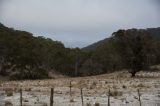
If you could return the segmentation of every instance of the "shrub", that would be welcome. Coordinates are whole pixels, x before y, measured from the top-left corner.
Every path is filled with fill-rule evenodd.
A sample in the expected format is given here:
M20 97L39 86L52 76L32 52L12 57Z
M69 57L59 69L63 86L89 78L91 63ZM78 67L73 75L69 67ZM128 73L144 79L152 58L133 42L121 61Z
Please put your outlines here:
M91 106L91 104L89 103L87 103L86 106Z
M74 99L70 99L70 102L74 102Z
M122 96L122 92L121 91L113 90L115 91L110 91L110 96L116 97L117 96Z
M5 91L6 95L9 96L13 96L13 91Z
M100 103L95 103L95 106L100 106Z
M5 101L5 106L13 106L13 104L9 101Z
M121 87L124 89L128 88L124 85Z

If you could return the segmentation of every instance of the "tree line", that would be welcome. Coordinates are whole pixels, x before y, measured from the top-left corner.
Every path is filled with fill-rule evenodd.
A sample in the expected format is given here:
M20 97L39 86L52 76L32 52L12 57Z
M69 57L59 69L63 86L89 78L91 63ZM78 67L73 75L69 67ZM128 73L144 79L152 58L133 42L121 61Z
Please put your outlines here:
M70 76L87 76L101 74L115 71L123 69L128 69L133 78L137 72L144 69L148 69L150 65L159 64L160 60L160 51L159 49L160 45L159 40L153 38L150 33L144 30L131 29L129 30L121 30L114 32L107 42L102 45L98 47L93 51L84 51L78 48L65 48L61 42L40 36L39 37L35 37L30 33L23 31L19 31L12 28L5 27L4 25L0 24L0 75L6 76L13 80L21 79L39 79L50 78L48 72L58 72L65 75Z

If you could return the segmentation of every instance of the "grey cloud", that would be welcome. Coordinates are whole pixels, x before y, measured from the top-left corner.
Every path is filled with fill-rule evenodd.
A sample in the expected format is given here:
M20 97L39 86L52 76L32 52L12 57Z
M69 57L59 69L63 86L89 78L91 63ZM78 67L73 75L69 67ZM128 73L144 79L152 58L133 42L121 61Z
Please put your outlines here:
M139 28L156 27L160 26L160 22L158 16L159 12L156 7L160 0L153 0L154 2L150 2L151 0L47 0L43 1L37 0L6 0L3 4L3 8L0 12L0 21L7 25L18 29L30 31L36 35L43 35L54 39L63 41L67 46L73 45L73 47L79 45L79 47L85 46L89 44L110 36L113 31L124 28Z

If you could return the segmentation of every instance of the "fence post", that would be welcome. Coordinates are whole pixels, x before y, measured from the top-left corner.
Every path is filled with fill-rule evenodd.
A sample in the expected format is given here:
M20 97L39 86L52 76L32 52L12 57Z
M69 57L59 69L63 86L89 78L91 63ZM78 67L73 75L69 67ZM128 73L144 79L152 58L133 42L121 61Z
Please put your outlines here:
M108 97L108 106L110 106L110 90L109 88Z
M22 89L20 89L20 106L22 106Z
M81 88L81 96L82 106L84 106L83 97L83 88Z
M53 101L54 103L53 99L54 93L54 88L51 88L51 92L50 99L50 106L53 106Z
M138 98L140 105L141 106L142 106L141 101L141 96L139 88L138 90Z
M71 91L72 93L71 89L72 91L72 81L70 81L70 87L69 85L70 89L70 96L72 96Z

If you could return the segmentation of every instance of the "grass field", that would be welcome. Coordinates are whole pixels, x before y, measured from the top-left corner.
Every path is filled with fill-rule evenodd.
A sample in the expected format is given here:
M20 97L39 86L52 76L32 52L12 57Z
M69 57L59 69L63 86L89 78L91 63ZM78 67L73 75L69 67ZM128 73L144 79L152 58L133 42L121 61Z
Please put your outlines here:
M139 106L138 93L137 91L139 88L141 96L142 106L160 106L160 72L139 72L135 78L130 78L130 74L128 74L128 72L124 70L124 71L101 75L88 77L68 78L51 79L47 80L24 81L1 81L0 84L0 106L18 106L20 103L20 96L19 89L23 89L23 105L26 106L49 106L50 98L50 89L54 87L54 106L82 106L80 88L83 88L83 90L84 106L108 106L108 92L110 88L110 100L111 106ZM71 94L70 91L70 81L71 83Z

